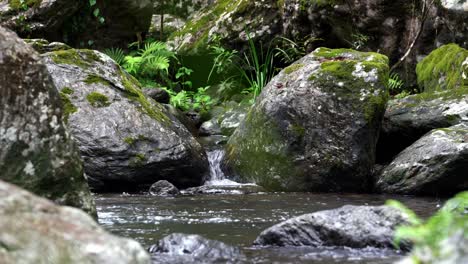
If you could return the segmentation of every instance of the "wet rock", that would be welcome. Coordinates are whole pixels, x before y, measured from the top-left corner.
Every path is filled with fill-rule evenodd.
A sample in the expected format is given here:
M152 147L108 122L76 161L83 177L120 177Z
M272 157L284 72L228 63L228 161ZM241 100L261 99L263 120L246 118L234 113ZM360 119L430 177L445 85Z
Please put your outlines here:
M162 180L155 183L150 187L149 192L151 195L156 196L174 196L180 194L180 193L179 189L169 182L164 180Z
M243 195L248 194L252 194L256 193L265 192L265 189L260 186L253 184L236 184L232 181L231 185L229 180L225 180L225 185L220 182L216 185L205 185L197 187L193 187L182 191L182 194L186 195L215 194L241 194Z
M78 151L63 122L64 113L58 92L38 54L28 45L21 40L12 32L0 27L0 173L0 179L13 183L34 193L52 200L60 204L81 208L92 215L96 215L95 207L83 170L82 163Z
M221 242L204 238L198 235L172 234L162 239L156 244L150 247L149 251L152 257L153 264L160 263L238 263L240 259L245 258L239 249L225 244Z
M141 90L139 82L126 73L107 56L96 51L74 49L43 54L43 58L64 101L68 125L77 142L84 161L86 174L89 175L90 185L97 191L114 191L147 190L151 184L159 180L168 180L179 187L188 187L201 185L204 176L208 171L208 163L204 150L186 128L160 104L146 97Z
M454 44L450 44L441 47L433 52L417 65L417 76L419 88L422 93L390 101L385 114L378 146L377 163L389 163L397 154L433 129L447 127L468 121L468 79L462 76L468 76L468 51Z
M270 190L307 191L366 191L370 186L369 178L375 159L375 149L377 137L387 101L386 79L385 75L388 71L387 57L376 53L364 53L351 50L335 50L320 48L295 63L281 72L265 87L247 116L231 137L227 145L227 152L225 166L228 175L237 175L242 181L253 182Z
M438 195L445 194L451 194L468 188L468 178L466 177L468 169L468 123L453 126L448 128L436 129L430 132L400 153L383 171L377 180L376 187L378 191L389 193L416 194Z
M200 136L204 136L221 135L221 129L218 124L215 120L212 119L203 123L202 124L199 130L199 134Z
M406 97L402 99L398 99L390 100L382 123L382 128L377 147L377 162L383 164L390 163L396 155L412 144L424 135L433 129L444 128L464 122L468 122L468 89L464 94L451 91L447 91L428 93L423 93Z
M170 100L170 96L168 92L163 89L159 88L143 88L143 92L149 97L153 99L157 102L164 104L169 104Z
M399 210L384 206L353 206L347 205L337 209L316 212L311 214L307 214L290 219L267 229L260 234L258 238L254 241L254 245L261 246L310 246L314 247L327 246L342 246L354 248L374 247L381 248L393 248L393 237L396 227L406 223L406 218ZM407 248L408 244L402 243L402 248Z
M108 233L95 222L91 217L79 210L69 207L58 206L50 201L38 197L13 185L0 181L0 230L0 246L0 263L6 264L23 263L92 263L115 264L150 264L150 257L136 241L117 237Z
M185 113L169 104L164 104L165 109L173 116L177 118L177 120L185 126L191 133L194 137L198 137L198 129L195 124Z

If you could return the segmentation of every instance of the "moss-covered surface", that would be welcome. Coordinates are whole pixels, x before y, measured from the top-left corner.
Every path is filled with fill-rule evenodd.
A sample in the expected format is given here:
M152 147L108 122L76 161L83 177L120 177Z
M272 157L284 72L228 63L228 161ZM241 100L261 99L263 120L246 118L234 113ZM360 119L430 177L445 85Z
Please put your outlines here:
M74 92L74 90L69 87L66 87L62 88L61 92L68 95L72 95Z
M60 93L60 95L63 107L63 119L65 123L68 123L69 116L74 113L78 111L77 107L75 106L74 106L69 97L69 93L66 92L70 90L65 90L65 92L62 90Z
M101 58L94 51L90 50L82 50L70 49L68 50L60 50L52 52L50 57L55 63L60 64L76 65L77 66L84 69L88 69L93 63L98 62L102 62Z
M289 183L299 176L294 167L293 160L289 153L287 144L285 143L277 124L275 124L273 119L261 113L258 109L253 109L247 116L244 124L241 129L236 131L227 144L227 157L229 166L240 176L243 181L250 182L254 182L263 187L269 190L286 190L291 187Z
M137 102L141 105L141 110L149 116L159 122L163 124L172 124L172 122L168 116L164 114L163 106L157 103L151 103L141 90L138 80L121 69L120 68L120 72L122 83L127 93L128 98Z
M147 160L145 154L141 153L137 153L129 163L130 166L133 167L140 167L144 165Z
M109 98L105 95L98 92L90 92L86 97L86 98L90 104L94 107L98 108L102 107L106 107L110 105Z
M417 80L421 91L428 92L462 89L468 89L468 50L462 48L455 44L448 44L437 49L432 52L418 64L416 69L417 75Z
M318 74L314 74L309 77L309 80L315 82L324 91L335 94L342 100L347 102L351 102L353 109L357 111L361 109L368 123L379 122L381 115L375 113L384 113L389 96L386 87L389 71L388 58L382 54L370 52L360 52L348 49L336 49L320 48L314 52L314 55L322 58L321 70ZM376 81L371 79L377 78Z
M304 68L304 64L296 63L298 64L293 64L285 68L284 71L286 74L290 74L302 68L303 66Z
M82 81L85 82L87 84L93 84L98 83L102 84L106 86L112 86L112 83L100 76L92 74L89 74L86 79Z

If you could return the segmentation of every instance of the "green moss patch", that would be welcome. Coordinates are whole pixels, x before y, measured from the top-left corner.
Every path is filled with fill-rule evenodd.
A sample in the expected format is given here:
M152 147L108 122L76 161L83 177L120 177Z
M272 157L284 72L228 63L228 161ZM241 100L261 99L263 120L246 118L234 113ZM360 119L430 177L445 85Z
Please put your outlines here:
M98 83L102 84L106 86L112 86L112 83L100 76L92 74L89 74L86 79L82 81L85 82L87 84L93 84Z
M106 107L110 105L111 104L109 101L108 97L100 93L96 92L90 92L86 97L86 98L90 104L94 107L100 108L101 107Z
M416 69L418 85L421 91L428 92L461 89L468 89L468 50L462 48L455 44L448 44L437 49L432 52L418 64Z
M74 92L74 90L69 87L66 87L62 88L61 92L68 95L72 95Z
M155 120L164 124L173 124L169 117L164 114L164 109L160 104L156 103L151 103L143 93L140 88L138 80L121 69L120 68L120 72L122 83L127 93L128 98L139 103L143 112Z
M42 0L24 0L22 4L20 0L8 0L8 2L10 6L13 10L19 10L23 8L24 7L30 8L35 7L39 7L42 2Z
M73 105L73 104L70 99L68 94L61 91L60 94L61 99L63 107L63 119L65 123L68 123L69 116L74 113L78 111L77 107Z
M290 74L304 67L304 64L296 63L298 64L294 64L289 66L284 69L284 73L289 74Z
M53 61L58 64L62 64L75 65L79 67L84 69L88 69L93 63L98 62L102 62L101 58L92 50L83 50L69 49L67 50L60 50L51 52L50 56Z
M129 165L132 167L140 167L144 165L146 163L147 159L145 155L146 154L141 153L137 153L130 162Z

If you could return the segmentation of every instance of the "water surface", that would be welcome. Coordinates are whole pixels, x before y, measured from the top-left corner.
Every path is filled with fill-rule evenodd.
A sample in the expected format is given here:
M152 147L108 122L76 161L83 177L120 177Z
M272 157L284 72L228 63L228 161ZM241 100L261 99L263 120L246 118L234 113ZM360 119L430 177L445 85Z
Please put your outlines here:
M96 196L100 224L113 233L135 239L147 247L166 235L176 232L201 235L205 237L242 247L252 263L391 263L401 256L396 251L371 249L357 250L345 248L322 249L302 248L277 249L279 248L261 249L250 248L252 243L261 231L277 223L302 214L340 207L344 205L383 205L387 199L398 199L414 210L421 216L426 217L433 213L439 207L443 201L432 198L420 198L405 196L338 194L286 193L261 193L245 195L210 195L182 196L174 198L154 197L146 195L121 195L113 194Z

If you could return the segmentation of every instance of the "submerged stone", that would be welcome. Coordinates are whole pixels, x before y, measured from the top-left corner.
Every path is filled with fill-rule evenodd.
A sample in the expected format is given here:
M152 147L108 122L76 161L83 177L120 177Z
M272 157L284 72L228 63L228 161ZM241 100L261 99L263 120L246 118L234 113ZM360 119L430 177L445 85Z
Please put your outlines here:
M375 147L388 96L386 88L388 70L387 57L376 53L366 53L343 49L339 50L320 48L295 63L304 65L291 72L285 69L280 73L265 87L252 108L228 142L225 166L230 174L237 175L241 181L255 183L270 190L307 191L367 191L370 183L369 178L375 158Z

